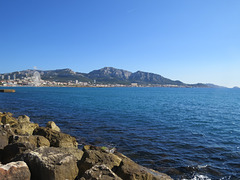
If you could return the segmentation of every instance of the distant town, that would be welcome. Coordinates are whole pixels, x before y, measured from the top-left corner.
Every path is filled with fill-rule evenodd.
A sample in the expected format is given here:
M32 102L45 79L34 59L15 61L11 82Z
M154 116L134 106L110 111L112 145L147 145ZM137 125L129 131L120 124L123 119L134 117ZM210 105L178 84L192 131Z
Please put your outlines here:
M41 74L37 71L36 71L32 74L26 75L26 77L19 78L15 78L17 77L17 73L9 75L3 75L5 74L0 75L1 80L0 81L0 86L7 87L27 86L32 87L180 87L182 86L174 85L160 85L152 84L144 85L140 85L137 83L133 83L125 85L126 84L107 84L99 83L95 80L92 82L81 82L78 80L72 81L74 80L70 80L67 82L61 82L46 80L41 79Z
M172 80L164 77L160 75L148 72L138 71L133 73L129 71L115 68L111 67L105 67L100 69L92 71L88 73L75 72L68 68L64 69L48 70L41 70L31 69L0 74L0 86L9 87L19 86L42 87L166 87L189 88L198 87L202 88L217 87L216 85L199 83L195 84L187 84L182 82L178 80Z

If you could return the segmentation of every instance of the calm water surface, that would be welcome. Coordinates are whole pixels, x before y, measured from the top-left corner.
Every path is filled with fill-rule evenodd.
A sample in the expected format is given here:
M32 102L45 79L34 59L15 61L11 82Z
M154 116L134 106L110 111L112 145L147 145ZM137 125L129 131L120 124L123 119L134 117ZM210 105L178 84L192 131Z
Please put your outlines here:
M55 121L63 131L76 137L81 145L88 144L101 145L115 147L121 152L125 154L140 164L166 173L175 179L240 179L240 89L219 89L155 88L32 88L16 88L16 93L0 93L0 111L6 111L13 112L15 116L25 114L31 117L31 121L44 125L51 120Z

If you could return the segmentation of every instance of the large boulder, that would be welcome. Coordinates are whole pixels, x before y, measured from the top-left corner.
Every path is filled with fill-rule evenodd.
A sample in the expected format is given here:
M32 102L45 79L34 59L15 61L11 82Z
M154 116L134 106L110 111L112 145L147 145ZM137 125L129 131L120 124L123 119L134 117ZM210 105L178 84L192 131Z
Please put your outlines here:
M9 138L9 143L28 143L32 144L35 148L45 146L49 147L50 146L50 142L45 137L37 135L30 135L26 136L22 135L14 135Z
M21 161L16 161L18 162L12 162L8 164L4 165L0 165L0 179L3 180L30 180L31 175L28 167L25 162Z
M64 180L68 179L69 180L73 180L77 177L78 173L77 161L75 157L72 155L66 152L61 148L47 147L41 147L37 149L36 150L24 153L21 158L23 160L27 163L31 172L32 177L31 178L35 180Z
M113 169L114 167L118 167L120 164L122 159L115 155L111 153L109 153L103 150L100 149L102 148L97 148L95 149L91 147L90 148L85 146L84 148L84 152L83 156L81 160L78 164L79 168L79 175L82 176L85 172L86 170L91 169L94 165L98 165L105 164L109 169Z
M36 128L33 133L35 135L39 135L43 136L49 140L50 144L50 146L55 147L77 147L78 145L76 138L71 136L67 134L56 131L49 128L41 127L37 128Z
M47 127L53 130L60 132L60 128L56 125L54 121L50 121L46 124L46 128Z
M115 173L120 177L125 180L172 180L172 178L167 175L139 165L137 164L133 161L122 154L117 152L115 154L122 159L121 163L117 169L115 169Z
M84 172L83 177L80 178L80 180L123 180L115 174L111 169L109 169L106 165L102 164L103 165L96 165L94 166L90 169Z

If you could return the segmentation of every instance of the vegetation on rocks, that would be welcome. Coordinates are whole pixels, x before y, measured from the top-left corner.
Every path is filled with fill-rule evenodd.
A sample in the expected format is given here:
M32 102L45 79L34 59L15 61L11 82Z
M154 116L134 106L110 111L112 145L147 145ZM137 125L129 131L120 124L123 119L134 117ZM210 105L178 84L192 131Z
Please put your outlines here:
M86 145L82 149L78 149L78 145L76 138L61 132L59 127L52 121L47 123L46 127L39 127L39 125L31 122L29 117L25 115L14 118L11 113L0 113L0 121L1 125L0 130L0 179L7 180L17 179L20 180L66 180L64 179L73 180L139 180L170 180L171 178L165 174L141 166L122 154L117 152L115 148L109 149L106 147L98 147L90 145Z

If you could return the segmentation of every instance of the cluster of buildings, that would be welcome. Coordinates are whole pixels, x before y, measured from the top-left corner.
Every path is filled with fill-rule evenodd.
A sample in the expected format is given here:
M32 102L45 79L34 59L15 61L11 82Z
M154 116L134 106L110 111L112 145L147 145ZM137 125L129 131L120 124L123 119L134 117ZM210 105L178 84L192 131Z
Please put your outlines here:
M73 80L66 82L61 82L45 80L42 80L39 72L35 71L34 73L26 75L25 73L24 76L19 76L19 74L4 75L0 75L0 86L7 86L5 87L14 86L28 86L47 87L181 87L177 85L151 85L153 84L145 85L140 85L137 83L131 83L130 85L116 84L106 84L96 83L96 80L93 81L95 82L80 82L77 80Z
M82 82L74 81L76 82L71 81L67 82L58 82L54 81L42 80L38 74L37 73L30 77L16 78L16 76L11 77L9 74L6 78L4 75L1 75L0 84L0 86L36 86L44 87L45 86L87 86L90 84L86 82Z
M93 83L89 82L79 82L78 80L65 82L58 82L54 81L42 80L40 75L37 71L31 76L27 76L20 78L16 78L16 74L9 76L11 75L0 75L0 86L7 86L5 87L14 86L28 86L47 87L125 87L128 85L116 84L97 84L95 80ZM137 83L133 83L129 86L136 87L138 86Z

